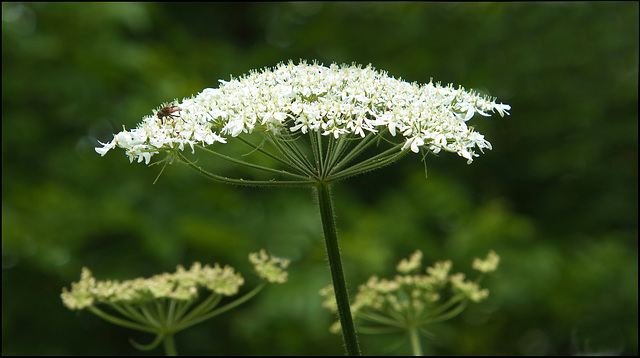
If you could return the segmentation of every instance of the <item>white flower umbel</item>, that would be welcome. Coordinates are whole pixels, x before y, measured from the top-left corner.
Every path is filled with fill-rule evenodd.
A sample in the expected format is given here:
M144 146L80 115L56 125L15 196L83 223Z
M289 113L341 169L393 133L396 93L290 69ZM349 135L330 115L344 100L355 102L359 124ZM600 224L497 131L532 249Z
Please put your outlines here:
M252 71L243 77L221 82L219 88L207 88L195 97L174 103L176 111L170 116L163 116L159 109L146 118L134 129L115 134L113 140L95 149L101 156L116 146L124 148L131 161L149 163L152 156L161 152L170 152L225 142L230 137L236 137L243 133L264 132L275 137L290 138L291 134L316 132L335 139L357 137L366 138L368 134L389 132L392 138L400 138L402 145L396 149L401 152L409 149L415 153L425 150L437 153L443 150L456 153L471 162L486 148L491 149L491 143L466 123L477 113L486 117L491 112L498 112L502 117L509 112L510 106L452 85L442 86L438 83L418 84L396 79L370 66L340 65L333 64L328 67L317 64L288 62L260 71ZM340 168L337 156L333 161L335 171ZM371 165L364 165L362 171L372 170ZM296 173L306 177L310 173L304 171ZM335 178L343 177L334 171ZM348 176L361 172L357 170Z
M261 186L312 186L316 191L345 348L348 355L359 355L360 351L350 311L349 302L341 261L330 192L330 186L333 182L367 172L392 163L409 153L434 154L444 151L456 153L470 163L485 149L491 149L491 143L466 123L476 114L487 116L494 111L503 116L509 114L510 106L452 85L409 83L368 66L332 64L328 67L304 62L295 65L292 61L220 83L219 88L207 88L194 97L163 105L148 116L134 129L115 134L113 140L95 149L102 156L115 147L124 148L130 160L149 164L152 156L166 151L166 164L176 159L210 179L227 184ZM274 175L266 180L231 178L209 172L183 155L185 149L210 155ZM220 153L217 149L233 137L273 160L275 167L261 165ZM255 137L248 134L262 134L261 142L254 144ZM411 270L414 262L408 262L403 269Z

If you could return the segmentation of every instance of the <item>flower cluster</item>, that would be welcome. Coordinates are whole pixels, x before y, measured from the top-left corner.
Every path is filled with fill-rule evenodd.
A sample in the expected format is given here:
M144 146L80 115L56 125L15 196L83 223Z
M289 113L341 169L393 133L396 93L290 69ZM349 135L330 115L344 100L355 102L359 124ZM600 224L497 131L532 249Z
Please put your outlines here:
M217 307L223 297L236 295L244 280L230 265L222 268L217 263L212 267L195 262L189 270L185 270L182 266L178 266L175 273L165 273L146 279L140 278L121 282L117 281L97 281L87 268L83 268L80 282L72 283L70 291L64 287L61 296L64 305L73 310L86 309L109 322L121 326L153 334L157 337L151 344L143 345L131 340L132 345L141 350L151 350L163 342L167 355L177 355L173 335L178 332L223 313L245 302L257 294L266 285L266 281L243 296L221 307ZM287 260L270 257L262 250L257 261L258 254L250 254L251 260L260 276L266 278L268 282L286 282L286 274L283 270L286 266ZM211 291L209 296L197 301L199 288ZM99 303L110 306L116 315L109 313L97 307Z
M274 257L269 257L263 248L259 253L252 253L248 256L250 261L255 267L256 271L260 277L272 283L282 283L287 282L288 274L285 270L288 266L291 260Z
M196 262L187 270L179 264L175 273L165 273L146 278L138 278L121 282L116 280L97 281L87 267L83 268L80 281L71 284L71 291L64 287L61 297L65 305L71 309L78 310L90 307L97 303L137 305L152 303L156 300L164 298L187 303L197 299L199 289L205 289L214 294L225 296L232 296L237 294L240 286L244 285L244 278L230 266L221 267L217 262L213 267ZM289 263L289 260L267 255L264 249L257 253L251 253L248 257L260 277L271 283L283 283L287 281L287 274L285 270Z
M359 287L359 291L351 307L354 319L359 321L405 329L424 326L430 323L449 319L462 312L467 301L480 302L488 296L488 290L480 288L477 281L473 282L465 279L465 275L461 273L450 274L452 264L450 260L437 262L431 267L425 268L426 275L417 273L420 269L422 256L422 252L418 250L408 259L403 259L397 267L399 274L392 280L383 279L373 276L364 284ZM483 273L487 273L496 270L499 260L499 256L491 251L485 260L475 259L473 267ZM320 292L326 299L322 306L336 312L336 303L332 287L328 286ZM374 333L372 327L357 324L359 331ZM332 326L331 331L335 333L339 332L340 328L339 321ZM448 286L450 291L445 291Z
M491 112L498 112L503 117L511 107L463 88L430 83L421 85L393 78L383 71L377 71L372 66L340 65L333 64L328 67L302 62L297 65L290 61L261 71L253 71L243 77L221 82L219 88L207 88L194 97L173 103L176 113L164 118L160 108L146 118L134 129L115 134L113 140L95 149L102 155L117 146L125 149L130 159L148 163L153 155L163 151L184 150L187 146L194 150L195 145L210 145L217 142L225 143L228 137L259 131L276 135L315 132L336 138L347 136L365 137L367 133L389 132L392 136L401 135L404 142L402 150L408 149L417 153L422 147L436 153L442 150L456 153L471 162L478 155L475 150L491 149L491 144L465 123L477 113L486 117Z
M69 308L77 310L92 306L96 303L115 304L141 304L164 298L187 302L195 300L198 296L198 289L203 288L221 295L231 296L236 294L240 286L244 284L244 279L229 266L222 268L216 263L213 268L208 265L202 266L199 262L195 262L189 270L185 270L182 266L178 266L175 273L165 273L145 279L139 278L120 282L116 280L98 281L93 277L91 272L87 267L83 268L80 281L72 283L70 292L66 287L61 295L64 304Z

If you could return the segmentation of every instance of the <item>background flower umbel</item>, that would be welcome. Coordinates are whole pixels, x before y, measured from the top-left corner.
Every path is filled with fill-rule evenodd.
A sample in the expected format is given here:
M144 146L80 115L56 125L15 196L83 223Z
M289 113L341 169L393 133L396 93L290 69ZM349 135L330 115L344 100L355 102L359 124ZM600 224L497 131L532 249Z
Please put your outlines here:
M465 278L464 273L451 273L452 262L448 260L435 262L433 266L428 267L421 272L423 253L418 249L407 259L402 259L396 268L398 272L393 279L380 278L374 275L365 283L359 286L352 308L352 314L357 324L358 332L372 334L383 334L395 332L405 332L411 337L414 355L421 355L421 349L418 337L418 332L424 335L433 336L430 330L433 324L453 318L462 312L470 302L476 303L485 300L489 294L488 289L480 287L479 283L484 275L498 269L499 257L492 249L485 259L475 258L472 267L482 273L473 281ZM325 296L324 307L332 311L337 310L333 287L329 285L321 290L320 294ZM340 322L335 322L330 329L334 333L340 332Z
M222 267L216 263L212 266L195 262L188 270L179 265L174 273L165 273L146 278L121 281L113 280L97 281L87 267L83 268L80 281L71 284L71 289L64 288L61 297L64 305L73 311L86 309L111 323L136 330L155 334L156 338L152 343L143 345L131 340L132 345L140 350L151 350L163 342L167 355L178 355L173 337L176 333L234 308L252 298L268 283L284 283L288 280L286 270L289 260L267 255L264 249L257 253L250 253L250 260L254 265L257 273L264 279L262 283L241 297L218 307L224 296L235 296L244 282L244 278L229 265ZM106 312L98 305L110 307ZM199 297L202 293L206 293L205 297Z
M117 281L113 280L97 281L86 267L82 269L81 280L71 285L71 290L64 288L61 297L65 305L71 309L83 309L97 303L108 304L141 304L164 298L190 302L198 298L198 290L203 288L220 295L231 296L237 294L239 287L244 284L244 279L229 266L223 268L216 264L212 267L195 262L188 271L181 266L178 266L175 273L165 273L145 279L139 278L133 280Z

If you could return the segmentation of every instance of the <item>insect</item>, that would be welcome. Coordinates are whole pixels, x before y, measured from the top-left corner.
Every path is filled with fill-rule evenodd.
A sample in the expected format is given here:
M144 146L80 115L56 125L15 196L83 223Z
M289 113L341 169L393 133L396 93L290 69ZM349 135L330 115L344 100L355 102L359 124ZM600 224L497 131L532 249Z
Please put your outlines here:
M168 117L171 118L179 118L179 115L175 115L171 113L177 112L182 110L183 109L178 106L172 105L170 106L168 105L164 107L157 111L156 115L162 122L163 125L164 123L164 118Z

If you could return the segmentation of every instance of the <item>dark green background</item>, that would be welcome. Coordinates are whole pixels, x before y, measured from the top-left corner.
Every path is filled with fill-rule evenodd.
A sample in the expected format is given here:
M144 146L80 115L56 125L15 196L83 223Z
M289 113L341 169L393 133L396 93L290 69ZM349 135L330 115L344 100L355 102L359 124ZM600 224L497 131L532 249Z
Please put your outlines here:
M79 278L81 266L89 266L99 279L147 276L199 261L234 265L247 280L243 293L257 284L245 256L265 246L271 253L292 258L288 284L269 287L248 304L177 335L178 351L183 354L242 355L342 355L340 338L327 332L333 316L321 307L318 290L330 282L318 214L310 191L299 189L250 189L211 183L181 165L169 166L155 185L151 185L161 168L131 163L120 148L101 158L93 148L123 127L131 128L162 102L190 96L225 79L286 60L370 64L411 82L440 81L483 91L512 106L511 117L473 118L472 123L495 147L470 165L453 153L428 157L428 180L419 156L410 154L397 164L335 185L334 192L344 263L351 292L371 275L390 276L398 260L421 248L428 263L447 258L454 260L454 269L469 273L471 259L494 249L502 256L500 271L483 282L491 291L490 298L450 321L433 327L437 339L424 339L425 354L465 355L638 354L638 2L500 3L300 3L124 4L2 3L2 353L17 355L109 355L140 354L127 343L130 336L145 344L153 337L113 326L88 313L67 311L58 298L62 288ZM408 347L384 351L400 337L360 336L365 354L408 354ZM242 174L230 164L214 161L210 169L229 176Z

